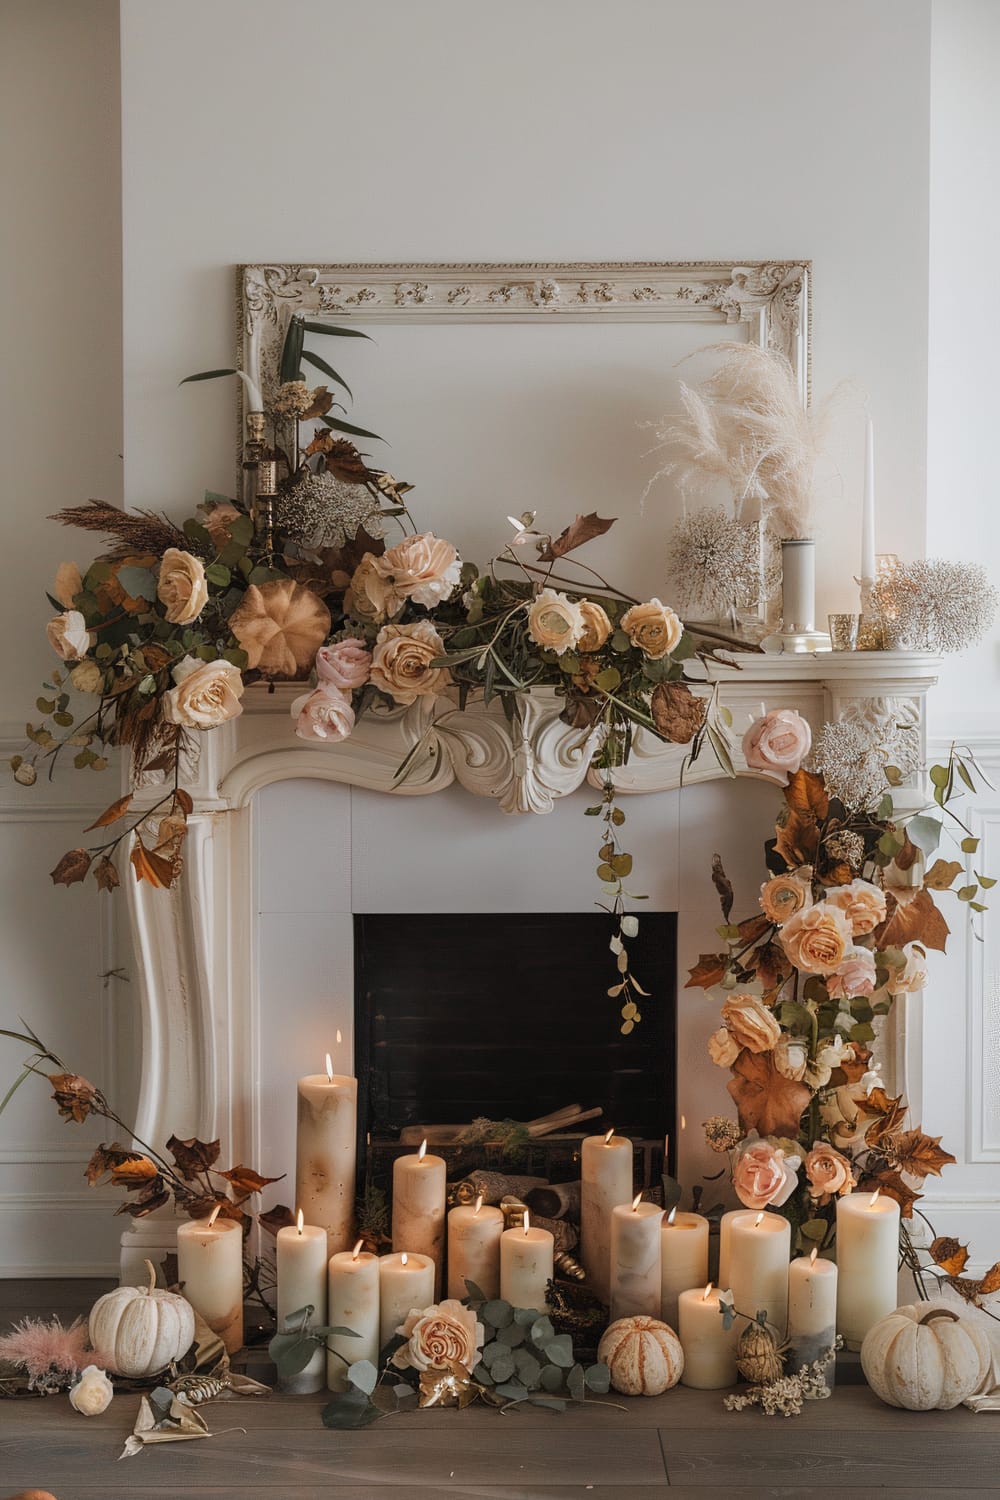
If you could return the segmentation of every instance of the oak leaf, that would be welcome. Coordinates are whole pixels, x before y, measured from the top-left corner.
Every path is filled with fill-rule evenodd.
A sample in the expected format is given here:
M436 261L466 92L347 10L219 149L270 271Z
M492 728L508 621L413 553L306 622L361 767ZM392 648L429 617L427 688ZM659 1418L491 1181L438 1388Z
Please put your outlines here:
M732 1066L733 1077L726 1087L737 1107L741 1126L745 1133L756 1129L762 1137L772 1135L797 1138L802 1114L812 1100L812 1091L806 1084L786 1078L775 1069L772 1052L753 1053L743 1049Z
M940 890L950 889L957 875L964 871L963 863L956 861L948 861L938 858L924 876L923 884L925 889Z
M707 701L694 695L684 682L659 682L654 689L650 701L650 710L658 733L671 743L688 744L704 723L707 710Z
M877 1189L884 1195L892 1198L899 1203L902 1217L906 1219L912 1218L913 1206L923 1195L908 1186L898 1172L887 1169L876 1173L866 1174L859 1182L859 1191L865 1192Z
M76 848L63 855L55 868L49 875L54 885L62 884L67 886L84 880L90 868L91 856L85 849Z
M684 988L697 987L707 989L720 982L728 969L728 954L701 954L696 965L689 972L689 978Z
M317 651L330 632L331 616L326 604L313 592L290 579L277 579L248 587L241 602L229 619L229 629L247 655L248 667L272 678L293 679L305 677L311 668Z
M268 1185L283 1179L284 1173L281 1177L272 1178L261 1176L252 1169L242 1165L238 1165L228 1171L224 1171L219 1174L231 1183L238 1199L241 1201L252 1194L260 1192Z
M155 888L169 888L175 876L175 869L173 863L153 850L148 850L138 838L130 854L130 862L133 868L137 882L144 880Z
M279 1204L264 1213L258 1214L258 1222L261 1228L271 1235L276 1235L279 1229L293 1226L296 1221L291 1209L284 1205Z
M540 560L544 562L555 561L589 541L607 532L615 523L615 518L601 519L595 511L586 515L577 515L558 537L548 543L539 553Z
M95 822L88 826L84 831L91 831L98 828L109 826L121 818L128 809L132 801L132 795L128 794L118 799L102 812Z
M909 942L917 942L929 948L944 952L950 929L943 915L927 890L921 887L908 887L895 886L886 888L887 916L875 933L875 944L878 949L893 947L901 948Z
M929 1248L929 1253L934 1263L951 1276L961 1276L968 1259L968 1247L963 1245L954 1237L937 1236Z
M194 1137L183 1140L172 1135L166 1143L166 1149L170 1152L181 1175L186 1181L194 1181L201 1174L211 1169L219 1157L221 1149L221 1140L205 1143Z
M930 1173L940 1177L943 1166L956 1163L956 1158L940 1147L941 1137L932 1137L925 1135L919 1126L894 1137L883 1145L883 1150L889 1151L896 1166L903 1172L923 1178Z

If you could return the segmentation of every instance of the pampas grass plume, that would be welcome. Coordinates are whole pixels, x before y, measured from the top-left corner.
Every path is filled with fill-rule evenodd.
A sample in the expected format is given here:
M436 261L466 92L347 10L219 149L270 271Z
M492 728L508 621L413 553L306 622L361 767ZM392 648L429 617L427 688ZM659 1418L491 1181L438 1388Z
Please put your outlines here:
M0 1337L0 1358L24 1370L32 1389L51 1389L69 1385L85 1365L97 1362L107 1369L108 1363L102 1354L89 1349L87 1325L81 1317L65 1328L57 1316L48 1321L28 1317L14 1325L12 1331Z

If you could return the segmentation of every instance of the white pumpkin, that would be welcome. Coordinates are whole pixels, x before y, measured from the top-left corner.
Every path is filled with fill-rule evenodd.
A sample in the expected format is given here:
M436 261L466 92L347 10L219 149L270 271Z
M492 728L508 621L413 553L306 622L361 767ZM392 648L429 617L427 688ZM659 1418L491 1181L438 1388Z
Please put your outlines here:
M677 1385L683 1370L684 1358L680 1342L675 1332L663 1322L648 1316L638 1315L620 1319L610 1325L600 1340L597 1357L608 1366L612 1386L618 1392L628 1395L657 1395Z
M155 1288L155 1268L148 1260L149 1287L121 1286L101 1297L92 1308L89 1319L89 1337L91 1346L107 1356L116 1372L129 1377L144 1377L159 1372L185 1355L194 1341L195 1331L194 1313L190 1304L179 1295Z
M891 1406L912 1410L953 1409L982 1386L992 1367L992 1351L988 1336L972 1319L962 1318L951 1304L939 1299L898 1308L873 1326L862 1343L861 1364L868 1383L880 1399Z

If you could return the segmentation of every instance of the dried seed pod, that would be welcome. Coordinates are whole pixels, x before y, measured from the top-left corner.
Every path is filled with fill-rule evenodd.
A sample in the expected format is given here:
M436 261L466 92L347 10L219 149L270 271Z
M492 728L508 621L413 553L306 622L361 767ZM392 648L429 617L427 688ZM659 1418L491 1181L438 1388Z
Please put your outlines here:
M740 1336L737 1347L736 1365L739 1372L745 1379L754 1384L767 1384L780 1378L783 1372L783 1362L782 1353L771 1330L755 1321L747 1326Z

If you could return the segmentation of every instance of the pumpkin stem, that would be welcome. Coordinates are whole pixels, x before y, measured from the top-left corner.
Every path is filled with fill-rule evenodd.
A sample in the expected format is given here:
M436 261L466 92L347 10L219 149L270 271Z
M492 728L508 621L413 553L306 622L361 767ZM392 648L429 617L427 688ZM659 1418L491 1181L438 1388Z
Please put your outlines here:
M148 1293L152 1293L155 1289L156 1283L156 1270L153 1264L150 1260L146 1259L144 1263L147 1269L149 1280L148 1288L143 1289Z
M938 1318L945 1318L954 1321L960 1321L959 1315L949 1309L941 1308L937 1308L929 1311L918 1320L918 1324L922 1326Z

